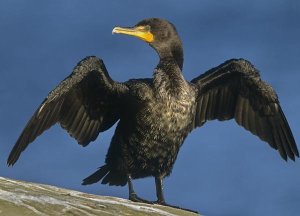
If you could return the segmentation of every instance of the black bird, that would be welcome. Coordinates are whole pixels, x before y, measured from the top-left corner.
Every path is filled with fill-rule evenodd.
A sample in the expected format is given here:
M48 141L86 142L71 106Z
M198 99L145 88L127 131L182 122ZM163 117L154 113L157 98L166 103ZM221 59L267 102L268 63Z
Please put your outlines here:
M133 79L123 83L113 81L109 75L102 60L93 56L87 57L78 63L69 77L63 80L45 99L29 121L12 150L7 161L8 165L13 165L18 159L22 151L42 133L57 122L84 147L96 139L100 132L107 130L117 122L117 126L106 157L105 165L99 168L95 173L83 180L84 185L91 184L102 180L102 184L116 185L123 186L128 184L129 190L129 200L147 202L137 196L133 188L132 179L155 176L157 203L166 205L163 193L163 179L170 175L179 150L188 134L195 128L202 126L206 121L217 119L222 121L232 119L278 151L283 159L289 158L293 160L299 155L291 130L280 106L277 95L270 85L261 80L259 73L250 62L242 59L232 59L210 70L189 82L185 80L182 74L183 60L183 50L181 41L173 24L163 19L153 18L143 20L131 28L114 27L113 33L129 35L142 39L156 51L160 58L159 62L153 73L153 78Z

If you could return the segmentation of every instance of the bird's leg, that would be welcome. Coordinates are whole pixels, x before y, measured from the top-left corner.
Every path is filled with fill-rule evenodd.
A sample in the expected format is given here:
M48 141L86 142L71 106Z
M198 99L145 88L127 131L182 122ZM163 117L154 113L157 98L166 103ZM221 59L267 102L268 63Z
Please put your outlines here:
M163 193L163 178L161 177L155 177L156 191L157 199L156 203L159 204L164 205L166 204L165 201Z
M160 177L155 177L156 188L157 200L155 203L158 204L171 207L174 208L175 208L187 211L193 212L198 214L198 212L193 210L183 208L176 206L171 205L166 203L164 198L163 191L163 177L159 176Z
M133 201L134 202L140 202L149 204L153 204L154 203L147 200L141 199L143 198L138 197L134 190L132 182L132 178L130 174L128 174L127 177L128 186L129 190L129 200Z

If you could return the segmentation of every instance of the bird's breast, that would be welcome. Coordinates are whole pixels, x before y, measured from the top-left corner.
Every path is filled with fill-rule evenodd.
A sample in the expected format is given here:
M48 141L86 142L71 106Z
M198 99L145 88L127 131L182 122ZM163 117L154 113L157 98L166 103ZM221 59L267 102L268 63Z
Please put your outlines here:
M173 96L169 95L155 95L151 98L148 97L146 101L143 102L143 106L141 106L136 116L136 121L137 130L144 133L145 142L153 142L157 141L163 143L181 145L183 141L186 136L191 130L194 117L195 109L195 96L191 91L190 94L185 94Z
M196 93L192 89L189 93L179 94L174 96L166 94L159 95L150 87L143 86L143 88L135 89L132 93L133 106L127 113L130 113L124 126L124 131L129 131L126 134L129 154L134 162L141 168L135 168L146 170L152 175L156 172L169 174L178 154L179 149L187 135L192 130L195 111L195 97Z

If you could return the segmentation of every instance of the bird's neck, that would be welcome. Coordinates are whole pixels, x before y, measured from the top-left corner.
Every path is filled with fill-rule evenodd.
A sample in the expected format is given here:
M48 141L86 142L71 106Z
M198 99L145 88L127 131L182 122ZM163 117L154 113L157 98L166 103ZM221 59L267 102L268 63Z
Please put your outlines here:
M167 47L163 47L158 50L157 51L158 54L160 58L160 62L165 61L163 62L175 61L175 62L178 66L180 69L181 72L183 68L183 63L184 59L183 54L183 50L181 44L177 45L177 43L173 44L171 45L173 46Z
M174 46L173 44L172 50L171 52L174 59L177 63L181 71L182 71L183 67L184 56L183 55L183 49L181 44L177 44L177 42Z
M160 59L160 61L155 70L154 75L154 83L155 89L160 96L169 96L180 97L181 93L186 90L187 84L181 72L181 68L179 66L177 61L173 57L169 57L165 56L164 57Z

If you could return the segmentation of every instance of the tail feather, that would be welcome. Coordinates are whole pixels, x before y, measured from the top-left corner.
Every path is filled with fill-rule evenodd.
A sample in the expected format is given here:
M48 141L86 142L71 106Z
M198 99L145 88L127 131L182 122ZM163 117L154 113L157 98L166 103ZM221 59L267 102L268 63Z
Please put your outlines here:
M120 175L119 173L113 172L109 172L104 178L101 183L103 184L107 184L108 183L111 187L111 185L120 186L125 186L127 182L127 178L126 180L125 175Z
M84 179L82 183L82 185L87 185L95 183L99 181L106 176L109 171L108 167L109 166L105 165L101 167L100 166L98 170L91 175Z
M107 165L105 165L101 167L95 172L94 173L83 180L82 185L87 185L92 184L98 182L102 179L103 179L101 183L104 184L114 185L119 186L125 186L127 182L127 180L126 175L119 173L120 172L111 171Z

